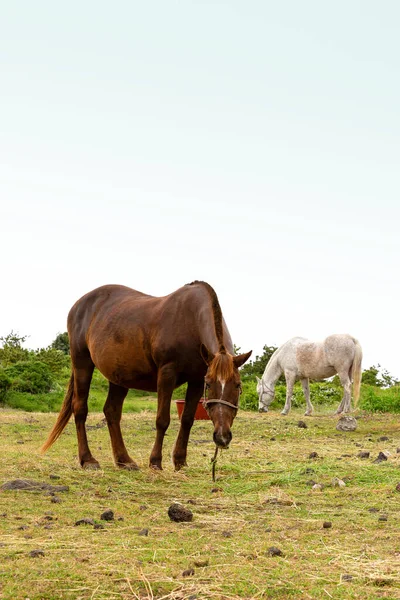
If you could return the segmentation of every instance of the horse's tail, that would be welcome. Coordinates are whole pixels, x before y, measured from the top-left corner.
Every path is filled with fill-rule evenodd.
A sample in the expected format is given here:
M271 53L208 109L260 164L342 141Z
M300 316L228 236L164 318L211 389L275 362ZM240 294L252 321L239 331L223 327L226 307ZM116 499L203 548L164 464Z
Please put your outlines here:
M361 376L362 350L360 345L358 341L354 339L355 345L355 355L353 360L352 369L353 388L354 408L356 408L359 400L361 383Z
M47 440L43 445L40 450L43 455L46 452L58 438L61 434L68 422L72 414L72 402L74 386L74 374L72 373L69 381L69 385L59 414L56 422L51 431Z

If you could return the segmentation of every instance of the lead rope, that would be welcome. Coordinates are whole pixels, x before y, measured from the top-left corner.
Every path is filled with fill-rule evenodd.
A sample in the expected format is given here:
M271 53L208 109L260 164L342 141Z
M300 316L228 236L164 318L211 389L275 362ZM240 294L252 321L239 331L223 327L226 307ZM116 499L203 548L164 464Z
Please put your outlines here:
M217 458L218 451L219 449L217 445L216 444L215 451L213 458L211 459L212 469L212 479L214 483L215 481L215 474Z

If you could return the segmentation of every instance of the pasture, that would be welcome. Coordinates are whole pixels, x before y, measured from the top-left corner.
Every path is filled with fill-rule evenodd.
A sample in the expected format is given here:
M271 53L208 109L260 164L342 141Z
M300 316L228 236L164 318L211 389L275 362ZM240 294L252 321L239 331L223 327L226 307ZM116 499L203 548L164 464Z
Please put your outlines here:
M84 471L78 466L76 433L72 420L59 440L43 458L38 452L55 420L55 415L2 409L0 413L0 484L19 478L70 488L62 492L12 490L0 492L0 597L7 599L199 599L278 598L345 599L400 598L400 491L396 489L400 481L400 428L397 416L360 414L357 431L345 434L334 430L337 419L326 414L304 419L302 411L295 409L285 418L275 411L264 415L240 410L232 428L233 438L230 449L218 456L215 484L211 481L212 426L209 421L195 421L188 447L188 468L175 473L168 459L179 428L175 406L164 446L164 472L152 472L147 466L155 435L155 410L124 414L122 426L128 449L141 468L137 473L119 470L113 465L108 431L101 413L88 413L89 441L102 468L98 471ZM193 511L193 521L184 523L171 522L167 508L175 501ZM102 513L109 508L115 513L112 521L101 520ZM374 463L380 451L390 452L387 461ZM92 519L92 524L74 524L83 518ZM336 477L344 482L344 488L334 484ZM360 452L370 452L369 458L360 458ZM306 422L307 428L298 427L299 419ZM283 555L275 555L271 548L278 548Z

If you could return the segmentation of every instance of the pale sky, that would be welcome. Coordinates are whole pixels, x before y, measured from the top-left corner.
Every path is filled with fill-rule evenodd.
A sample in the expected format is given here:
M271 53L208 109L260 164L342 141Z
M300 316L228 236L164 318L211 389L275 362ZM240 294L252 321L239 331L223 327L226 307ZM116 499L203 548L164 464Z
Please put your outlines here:
M22 1L2 3L0 14L0 131L1 259L0 336L13 330L28 336L28 347L47 346L66 326L67 313L77 298L101 284L120 283L153 295L165 295L196 278L206 280L215 288L235 344L258 355L264 344L279 346L295 334L318 340L332 333L351 333L363 346L365 368L378 363L400 378L399 341L400 96L400 4L396 1L315 0L169 1Z

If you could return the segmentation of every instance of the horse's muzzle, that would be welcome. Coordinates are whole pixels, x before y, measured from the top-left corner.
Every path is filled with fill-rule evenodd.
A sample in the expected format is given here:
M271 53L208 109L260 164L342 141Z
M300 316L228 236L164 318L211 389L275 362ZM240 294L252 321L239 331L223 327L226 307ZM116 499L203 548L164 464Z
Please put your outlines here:
M214 432L213 437L214 442L219 448L226 449L228 448L230 443L232 439L232 434L230 430L229 431L224 433L220 432Z

